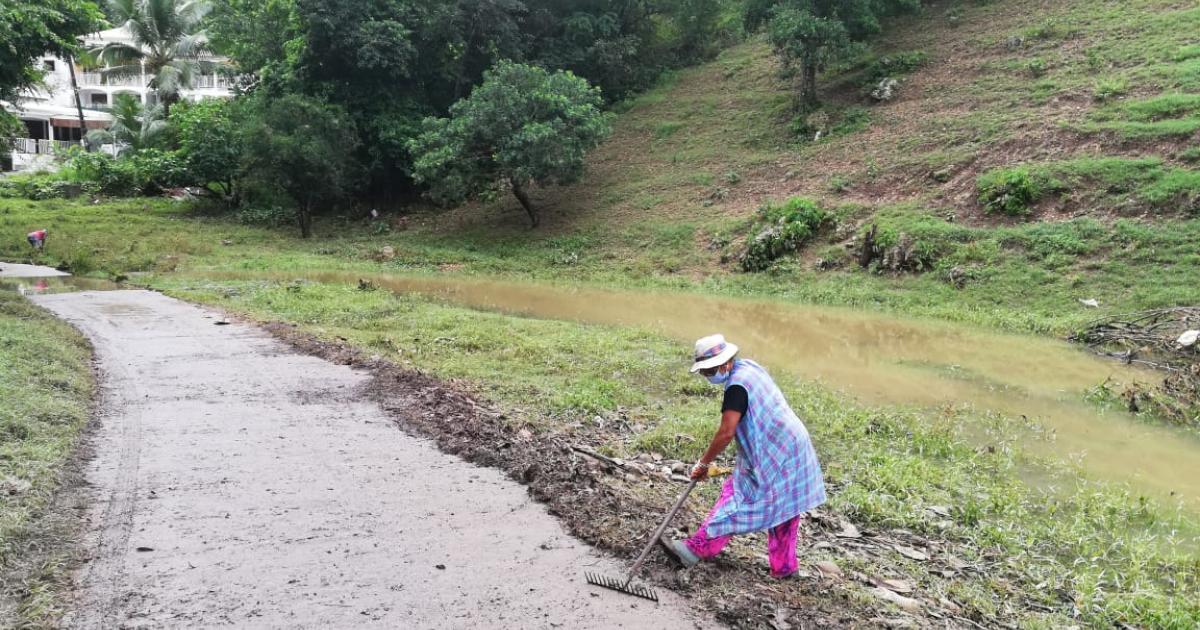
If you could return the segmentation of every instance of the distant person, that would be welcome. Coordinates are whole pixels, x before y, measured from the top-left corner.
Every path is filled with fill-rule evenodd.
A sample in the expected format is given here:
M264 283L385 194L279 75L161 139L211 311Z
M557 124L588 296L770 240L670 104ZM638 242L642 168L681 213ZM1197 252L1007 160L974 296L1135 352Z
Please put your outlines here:
M805 426L789 406L782 393L765 369L753 360L737 358L738 347L718 334L696 341L692 373L697 373L724 390L720 425L707 449L692 469L690 476L696 480L705 479L712 461L736 438L738 448L734 472L723 486L719 499L697 531L686 541L663 538L660 542L682 565L690 567L701 560L715 557L734 535L766 530L768 534L768 551L771 575L777 578L788 578L799 569L796 554L798 528L801 516L826 501L826 492L821 469Z
M43 249L46 241L47 233L47 229L41 229L29 233L27 236L28 241L35 251L39 251Z

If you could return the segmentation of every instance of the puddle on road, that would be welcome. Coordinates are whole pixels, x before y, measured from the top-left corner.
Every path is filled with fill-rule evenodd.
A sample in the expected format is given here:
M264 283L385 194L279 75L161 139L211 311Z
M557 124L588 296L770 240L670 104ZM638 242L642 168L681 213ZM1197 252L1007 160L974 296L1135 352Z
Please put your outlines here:
M23 295L36 295L83 291L105 291L122 289L121 285L107 280L72 276L36 277L6 277L0 276L0 291L10 291L17 292Z
M1097 477L1130 483L1135 490L1183 500L1200 508L1200 439L1187 431L1149 424L1124 413L1102 411L1082 401L1084 391L1111 378L1116 383L1157 380L1161 376L1095 357L1064 342L1038 337L994 333L966 326L841 309L667 292L659 293L578 288L508 282L327 272L279 274L229 273L220 277L293 279L300 277L323 283L355 283L361 277L394 291L421 293L463 306L539 318L648 328L680 341L681 370L695 338L718 330L743 347L743 355L757 359L772 369L783 370L845 392L866 403L930 407L967 406L1040 421L1051 439L1030 438L1027 443L1036 452L1078 462Z

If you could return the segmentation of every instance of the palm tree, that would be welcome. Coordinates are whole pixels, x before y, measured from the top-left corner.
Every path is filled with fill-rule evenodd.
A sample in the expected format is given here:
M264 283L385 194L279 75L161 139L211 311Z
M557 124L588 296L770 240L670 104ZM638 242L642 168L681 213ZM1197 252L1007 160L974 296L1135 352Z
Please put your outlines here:
M208 48L208 39L200 24L211 7L206 0L109 0L110 15L131 33L132 43L110 42L92 51L101 62L109 66L103 73L116 76L136 76L144 72L152 76L149 86L155 93L164 110L164 116L169 113L170 105L178 101L182 90L191 88L196 75L214 69L217 63L199 58Z
M168 128L163 107L159 105L144 107L136 96L129 94L117 94L110 112L114 120L107 129L96 129L87 134L87 143L92 146L107 144L116 144L120 154L135 152L161 144L164 134Z

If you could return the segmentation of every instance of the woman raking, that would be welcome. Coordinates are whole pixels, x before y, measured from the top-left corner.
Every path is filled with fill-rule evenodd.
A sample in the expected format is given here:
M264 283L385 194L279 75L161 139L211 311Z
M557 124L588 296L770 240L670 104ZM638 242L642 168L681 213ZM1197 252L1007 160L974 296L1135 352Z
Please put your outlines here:
M689 567L704 559L715 557L734 535L766 530L768 534L768 551L772 577L787 578L797 571L796 545L799 521L803 514L825 502L826 495L822 472L805 426L789 406L780 390L763 367L753 361L737 357L739 347L726 341L722 335L713 335L696 341L692 373L698 373L711 383L724 386L721 423L710 445L691 471L691 479L705 479L712 461L736 438L738 454L733 474L726 482L714 507L696 532L685 541L664 538L659 542L684 566Z

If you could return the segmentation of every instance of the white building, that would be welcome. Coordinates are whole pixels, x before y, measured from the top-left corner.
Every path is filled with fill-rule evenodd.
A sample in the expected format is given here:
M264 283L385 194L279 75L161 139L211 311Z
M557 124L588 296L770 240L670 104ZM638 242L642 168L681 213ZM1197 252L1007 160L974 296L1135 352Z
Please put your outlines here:
M65 60L47 54L40 62L45 71L44 85L31 91L17 103L2 103L5 109L17 116L25 125L22 136L12 139L12 151L8 160L0 159L0 170L53 169L56 154L70 146L80 144L86 132L81 127L70 75L71 69ZM130 94L145 104L154 104L156 95L147 87L152 76L143 73L137 76L112 76L96 70L85 71L77 63L74 68L86 129L106 128L113 119L107 112L118 94ZM182 97L192 100L231 96L232 78L217 74L202 74L195 78L193 89L182 91ZM93 34L84 39L84 49L91 49L112 42L133 43L128 29L120 27ZM221 61L216 57L206 57L211 61Z

